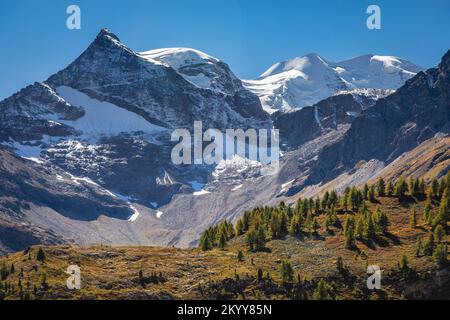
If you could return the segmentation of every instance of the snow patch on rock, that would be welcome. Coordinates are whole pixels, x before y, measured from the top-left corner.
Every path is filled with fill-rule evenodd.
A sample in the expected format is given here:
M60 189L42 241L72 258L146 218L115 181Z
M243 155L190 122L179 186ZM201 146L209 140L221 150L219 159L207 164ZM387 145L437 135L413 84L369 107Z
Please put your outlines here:
M105 136L109 137L118 135L122 133L126 133L141 132L145 134L149 137L153 136L157 133L164 131L165 129L156 125L152 124L137 114L116 106L108 102L102 102L91 98L85 94L69 87L61 86L56 89L57 93L69 103L74 106L82 107L85 111L85 115L76 121L60 120L59 121L74 128L82 133L83 138L96 141L100 138Z

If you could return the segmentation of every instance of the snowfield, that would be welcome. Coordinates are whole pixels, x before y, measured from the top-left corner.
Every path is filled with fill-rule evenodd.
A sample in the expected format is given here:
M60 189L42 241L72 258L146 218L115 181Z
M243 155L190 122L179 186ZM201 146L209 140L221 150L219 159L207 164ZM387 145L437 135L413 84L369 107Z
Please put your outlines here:
M306 106L311 106L324 99L338 92L359 89L396 89L403 85L405 81L409 79L423 69L403 59L391 56L366 55L335 63L327 60L316 54L309 54L304 56L275 64L262 74L258 80L244 80L244 85L259 97L265 111L271 114L277 111L287 112L293 110L300 109Z
M208 63L213 64L219 62L219 59L213 57L202 52L201 51L189 48L162 48L160 49L152 50L140 53L141 56L147 59L162 61L173 68L177 70L188 65L193 65L197 64Z
M155 134L166 129L150 123L137 114L116 106L107 102L101 102L91 98L85 94L69 87L62 86L56 89L59 96L69 103L74 106L82 107L85 111L85 115L81 118L75 121L59 120L58 121L74 128L82 133L83 138L92 141L96 141L103 136L116 136L122 133L142 132L150 137Z

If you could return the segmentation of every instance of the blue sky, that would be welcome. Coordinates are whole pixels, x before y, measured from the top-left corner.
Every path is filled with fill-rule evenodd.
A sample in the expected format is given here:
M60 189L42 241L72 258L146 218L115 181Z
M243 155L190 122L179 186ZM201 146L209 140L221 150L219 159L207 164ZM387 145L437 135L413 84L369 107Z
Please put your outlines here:
M255 78L276 62L313 52L317 52L331 61L337 61L363 54L372 53L400 56L424 67L435 66L450 47L450 0L444 0L373 0L369 1L363 0L211 0L80 0L42 0L38 1L22 0L0 0L0 35L1 43L0 100L34 81L43 81L50 75L72 62L90 43L101 28L106 27L118 35L123 42L136 51L141 51L164 47L189 47L198 49L217 57L228 63L236 74L243 78ZM382 11L382 30L371 30L366 29L366 10L369 4L378 4ZM71 4L79 5L82 12L82 30L71 30L66 29L66 8Z

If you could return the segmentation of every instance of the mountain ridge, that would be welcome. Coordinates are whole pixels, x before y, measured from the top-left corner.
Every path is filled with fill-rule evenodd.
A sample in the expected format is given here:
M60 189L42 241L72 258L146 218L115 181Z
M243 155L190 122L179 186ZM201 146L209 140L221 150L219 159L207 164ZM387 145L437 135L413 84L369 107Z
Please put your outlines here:
M266 111L272 113L278 110L284 112L299 109L306 106L310 106L340 91L356 89L397 89L408 79L423 69L405 60L392 56L382 56L370 54L360 56L339 62L331 62L316 53L306 55L281 62L272 66L257 79L243 81L247 88L259 96Z

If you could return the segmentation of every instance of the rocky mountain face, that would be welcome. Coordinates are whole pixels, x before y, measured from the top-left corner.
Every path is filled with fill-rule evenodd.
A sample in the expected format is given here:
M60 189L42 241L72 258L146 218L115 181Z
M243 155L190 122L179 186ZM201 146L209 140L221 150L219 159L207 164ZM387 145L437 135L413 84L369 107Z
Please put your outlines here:
M274 126L280 130L280 135L290 148L294 148L321 135L330 130L337 130L339 126L350 124L358 117L359 117L364 110L369 108L375 104L376 98L364 94L360 94L356 93L344 93L330 97L321 101L313 106L303 108L299 110L286 113L278 112L273 114Z
M267 112L272 113L278 111L285 112L302 108L306 106L310 106L339 92L360 89L375 93L399 88L406 81L423 69L400 58L390 56L366 55L337 63L328 61L317 54L309 54L304 56L275 64L264 73L256 80L245 81L246 87L260 97L262 105Z
M47 119L54 118L58 118L75 121L83 116L84 112L82 108L72 106L59 97L51 87L45 84L40 83L36 83L27 87L20 92L7 99L0 102L0 121L2 125L0 128L0 140L3 141L10 139L17 141L24 141L41 140L44 135L53 136L69 136L76 133L74 129L64 124L53 122Z
M42 83L35 83L0 103L0 252L16 250L41 242L50 244L70 242L89 244L155 245L188 247L196 244L201 231L223 219L234 220L246 210L258 206L292 199L305 190L313 195L318 192L317 185L327 184L340 174L354 172L354 163L360 160L379 161L357 177L361 180L372 178L399 155L438 133L448 134L448 53L438 68L419 73L393 94L398 82L382 82L374 71L365 77L383 85L380 89L335 85L331 91L326 91L325 99L298 110L274 113L270 116L264 111L258 97L221 61L196 50L183 48L161 49L138 53L123 45L116 36L107 30L102 30L86 51L69 66ZM169 137L174 128L191 128L195 120L202 120L205 128L279 128L283 146L279 171L267 176L261 174L262 163L237 157L221 161L218 165L174 165L170 157L173 144ZM358 60L344 65L358 79L364 79L364 63ZM393 61L393 79L408 79L409 73L401 71L411 67L403 60L399 66ZM322 59L323 69L318 74L332 76L337 70L330 71L332 64ZM268 77L283 73L289 66L281 65L268 72ZM424 163L442 167L444 156ZM345 179L339 182L340 188L356 180ZM346 83L346 77L333 78L338 83ZM328 82L319 77L320 87Z
M245 127L256 118L263 120L266 116L257 100L256 96L249 94L240 94L245 89L237 82L235 90L227 93L213 90L206 90L189 81L173 68L149 57L140 55L123 45L115 35L106 30L102 30L90 47L77 59L65 69L48 79L47 83L54 88L66 86L87 94L91 97L101 101L106 101L140 115L150 122L168 128L191 127L195 119L203 119L204 125L212 128Z
M0 148L0 253L12 250L22 250L28 246L40 243L57 244L76 240L81 241L76 235L80 228L72 221L79 221L80 225L95 221L101 216L126 220L134 214L134 208L117 197L113 197L110 193L89 179L77 177L48 162L40 161L36 162L24 159L13 154L1 146Z
M180 48L167 48L141 52L140 55L150 61L155 60L165 64L173 68L185 79L200 88L208 89L221 95L232 104L233 109L247 118L253 118L261 120L267 119L266 113L261 111L261 106L253 94L243 86L242 81L235 76L227 64L213 57L194 49Z

